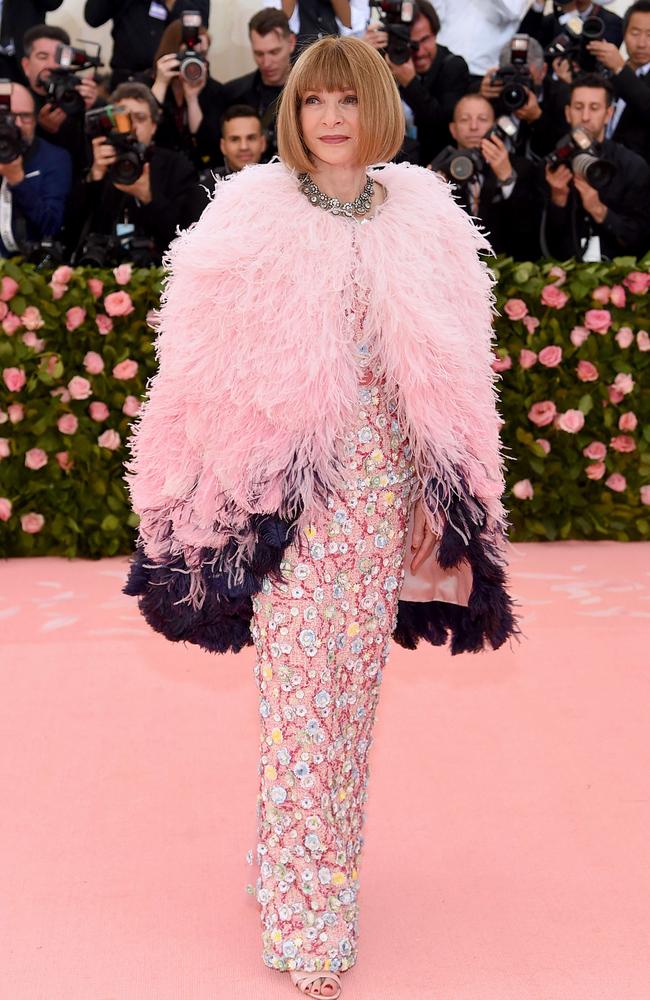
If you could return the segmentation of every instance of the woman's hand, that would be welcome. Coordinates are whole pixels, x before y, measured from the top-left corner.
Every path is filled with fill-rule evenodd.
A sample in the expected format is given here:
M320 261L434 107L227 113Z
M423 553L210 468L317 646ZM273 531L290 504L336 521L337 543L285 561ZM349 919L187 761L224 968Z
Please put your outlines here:
M410 567L412 572L416 572L420 565L426 560L433 550L436 541L436 537L427 523L424 511L422 500L418 500L415 505L414 510L414 523L411 550L413 556Z

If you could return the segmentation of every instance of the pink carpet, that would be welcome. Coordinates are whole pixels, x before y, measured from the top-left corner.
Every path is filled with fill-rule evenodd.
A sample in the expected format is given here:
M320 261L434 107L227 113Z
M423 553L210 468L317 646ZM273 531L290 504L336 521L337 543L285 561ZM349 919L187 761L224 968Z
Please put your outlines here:
M343 976L343 996L355 1000L645 1000L650 997L650 840L649 747L650 549L644 544L566 543L515 545L510 579L522 609L525 640L496 653L455 657L429 647L410 653L395 646L385 672L373 746L364 849L360 871L360 947L358 964ZM0 563L2 660L0 710L0 999L7 1000L230 1000L299 996L286 975L262 966L258 908L244 886L254 878L244 854L253 846L257 781L257 700L251 648L237 657L217 657L170 644L147 629L132 599L120 595L126 561L22 560Z

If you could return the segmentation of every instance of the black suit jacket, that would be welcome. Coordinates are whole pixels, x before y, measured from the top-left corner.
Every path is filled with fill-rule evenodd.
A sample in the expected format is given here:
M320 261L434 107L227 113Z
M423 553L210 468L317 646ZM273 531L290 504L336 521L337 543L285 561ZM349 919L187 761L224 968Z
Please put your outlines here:
M530 9L522 20L518 29L518 33L525 33L538 40L545 49L562 31L563 27L554 14L545 15ZM604 23L604 39L620 47L623 41L623 22L620 16L596 4L589 16L599 16Z
M617 96L625 100L626 104L612 137L616 141L644 157L645 161L650 163L650 72L639 78L629 66L625 67L611 79Z
M428 165L431 161L450 141L448 126L451 121L455 104L469 89L469 72L465 59L452 53L442 45L438 45L436 55L430 68L425 74L416 77L405 87L398 88L402 97L412 110L418 131L419 154L418 161L421 165Z
M23 36L28 29L37 24L44 24L47 12L54 11L62 5L63 0L5 0L2 9L2 17L0 29L0 41L3 47L13 40L16 53L16 61L19 67L20 60L23 55Z

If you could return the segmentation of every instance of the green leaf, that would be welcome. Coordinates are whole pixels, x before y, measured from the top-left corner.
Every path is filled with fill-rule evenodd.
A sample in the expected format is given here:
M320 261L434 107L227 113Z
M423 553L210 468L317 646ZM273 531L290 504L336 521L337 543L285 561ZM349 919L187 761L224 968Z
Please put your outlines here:
M113 532L119 529L120 525L120 522L118 518L112 514L107 514L101 522L102 531L107 532Z
M578 403L578 409L586 416L590 413L593 408L593 399L591 394L587 393L581 397Z

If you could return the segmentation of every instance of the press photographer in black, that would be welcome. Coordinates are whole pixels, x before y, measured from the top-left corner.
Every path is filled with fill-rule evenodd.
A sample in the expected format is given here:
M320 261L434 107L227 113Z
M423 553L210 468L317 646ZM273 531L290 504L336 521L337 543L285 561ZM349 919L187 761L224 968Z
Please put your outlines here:
M530 161L512 153L508 134L513 124L506 116L497 120L491 103L479 94L467 94L457 102L450 127L454 142L439 154L429 166L455 184L457 200L468 213L481 220L495 253L508 255L518 260L536 260L539 256L539 229L541 214L541 201L535 180L535 167Z
M7 81L0 82L0 256L9 257L18 254L38 257L38 246L44 238L57 238L63 222L65 205L71 188L71 165L69 153L36 136L36 115L33 97L25 86Z
M102 266L131 259L142 266L160 263L162 255L175 233L176 227L189 225L196 176L193 166L182 153L155 146L154 139L160 112L157 103L146 86L140 83L123 83L112 93L112 105L90 113L87 128L94 134L92 140L93 162L83 185L82 216L85 221L72 262Z
M536 38L546 49L565 29L570 20L579 20L583 26L588 19L597 18L602 22L603 38L619 47L623 39L623 23L620 16L589 0L554 0L552 13L544 14L545 2L534 2L522 21L518 30Z
M84 113L97 104L97 86L92 76L81 76L70 67L62 66L60 60L70 62L70 38L66 31L57 26L37 25L26 32L23 41L25 55L20 64L36 104L37 116L37 134L52 144L65 148L72 158L74 176L79 177L87 165L87 145L84 133Z
M382 29L381 25L370 25L363 39L380 51L384 50L387 63L398 85L402 101L406 105L407 137L417 140L417 149L407 157L425 166L450 140L449 126L456 103L468 90L470 84L469 71L465 60L437 43L436 37L440 29L440 21L432 4L425 0L408 3L397 0L375 0L372 6L380 6L383 20L389 27L398 29L396 33ZM413 10L413 21L406 20Z
M569 133L548 159L544 169L546 200L542 233L542 248L544 255L562 259L599 260L624 255L642 256L650 247L650 168L640 156L615 141L605 138L606 126L613 112L613 89L610 80L592 73L574 81L566 111Z
M214 191L216 177L226 177L243 169L248 165L262 162L267 144L260 117L252 107L244 105L233 105L227 109L222 117L220 125L221 138L220 143L224 164L218 167L201 171L193 202L192 217L198 219L207 205Z
M568 98L568 85L562 81L553 79L553 74L549 72L543 49L538 41L524 34L517 34L501 51L498 67L491 67L482 79L479 92L493 104L496 115L507 114L512 117L517 129L514 145L518 154L531 157L543 157L553 148L566 129L564 107Z

